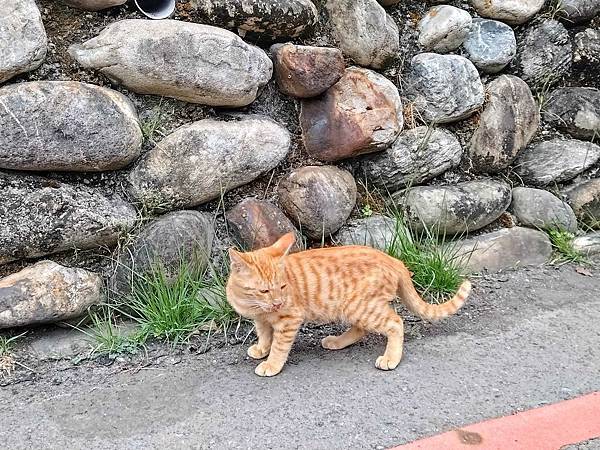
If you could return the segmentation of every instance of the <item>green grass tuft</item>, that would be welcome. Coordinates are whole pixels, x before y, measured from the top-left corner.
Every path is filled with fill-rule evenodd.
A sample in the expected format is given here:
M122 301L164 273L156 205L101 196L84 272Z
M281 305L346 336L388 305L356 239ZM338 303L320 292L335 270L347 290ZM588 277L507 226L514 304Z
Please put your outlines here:
M418 231L412 230L407 224L401 213L394 213L395 225L392 242L388 243L385 250L387 254L402 261L413 274L413 283L424 298L433 303L443 302L455 294L459 287L466 277L464 257L458 254L458 248L451 243L445 242L445 237L430 232L430 230Z
M556 257L555 258L555 262L571 262L582 263L586 261L585 256L580 252L574 248L573 242L575 235L570 232L560 228L553 228L547 232L552 245L555 250Z
M14 348L15 342L26 334L24 333L18 335L9 337L4 335L0 335L0 357L11 355Z
M174 112L166 112L162 107L162 98L158 105L154 108L149 116L140 123L140 126L144 141L155 145L157 138L164 138L166 134L164 125L173 113Z
M136 354L140 347L144 347L144 340L140 333L136 330L128 332L117 326L111 308L107 307L104 314L96 313L91 314L92 326L89 330L81 330L90 337L95 344L92 350L91 354L96 356L105 355L111 357L122 354Z
M367 203L361 209L361 214L363 218L367 218L372 216L373 214L373 210L371 206Z
M229 326L240 319L227 301L225 292L226 276L224 272L215 270L211 267L203 273L198 273L191 264L182 261L173 275L169 276L161 265L156 265L153 270L143 275L139 275L133 283L131 294L127 296L120 310L138 323L140 328L139 340L143 342L149 338L164 339L174 344L186 341L191 335L200 330L221 328L226 331Z

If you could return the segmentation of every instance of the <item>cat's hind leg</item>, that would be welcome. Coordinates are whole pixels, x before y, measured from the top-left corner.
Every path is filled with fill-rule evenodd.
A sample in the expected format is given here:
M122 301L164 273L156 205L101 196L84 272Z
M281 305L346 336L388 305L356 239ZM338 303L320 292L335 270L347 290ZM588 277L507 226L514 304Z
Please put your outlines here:
M353 325L349 330L338 336L331 335L324 338L321 342L322 347L326 349L335 350L339 350L347 347L359 341L363 337L367 334L365 330L357 326Z

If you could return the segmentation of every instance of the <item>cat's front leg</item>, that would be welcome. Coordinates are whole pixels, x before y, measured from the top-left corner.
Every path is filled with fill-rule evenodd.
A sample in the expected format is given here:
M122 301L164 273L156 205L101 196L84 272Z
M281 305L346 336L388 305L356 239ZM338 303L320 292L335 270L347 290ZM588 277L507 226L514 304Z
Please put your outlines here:
M272 343L268 359L257 366L255 373L260 376L273 376L278 374L282 369L287 359L297 333L302 322L301 318L290 317L273 325L274 330Z
M249 347L247 353L252 359L262 359L268 355L271 347L273 336L273 329L270 323L256 318L255 323L255 328L258 339L257 343Z

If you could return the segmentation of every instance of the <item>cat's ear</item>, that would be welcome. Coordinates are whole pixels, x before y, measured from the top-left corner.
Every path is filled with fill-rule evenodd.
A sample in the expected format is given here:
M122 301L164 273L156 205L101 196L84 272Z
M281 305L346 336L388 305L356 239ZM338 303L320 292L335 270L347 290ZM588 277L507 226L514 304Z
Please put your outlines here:
M243 253L237 251L233 248L229 248L228 250L231 266L231 271L240 271L247 270L249 267L248 263L245 258Z
M294 245L296 241L296 236L294 232L289 232L281 237L269 248L269 252L272 256L277 257L281 257L286 256Z

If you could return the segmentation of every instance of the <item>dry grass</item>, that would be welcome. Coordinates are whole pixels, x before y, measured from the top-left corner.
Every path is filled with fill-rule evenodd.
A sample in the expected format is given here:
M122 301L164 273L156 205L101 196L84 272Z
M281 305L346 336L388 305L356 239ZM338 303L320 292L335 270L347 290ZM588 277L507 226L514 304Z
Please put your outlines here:
M20 365L16 360L15 356L13 352L15 342L26 334L24 333L11 337L0 335L0 378L7 377L11 375L17 365Z

